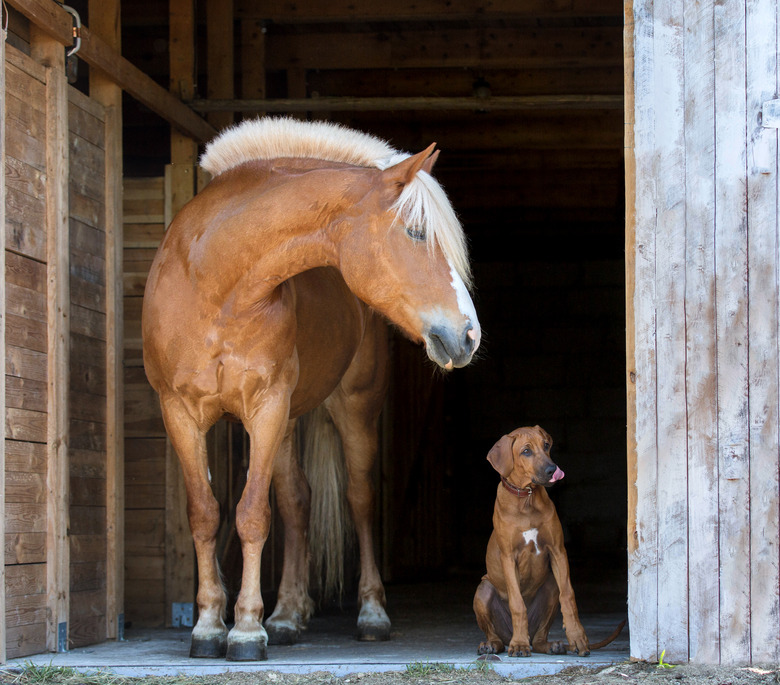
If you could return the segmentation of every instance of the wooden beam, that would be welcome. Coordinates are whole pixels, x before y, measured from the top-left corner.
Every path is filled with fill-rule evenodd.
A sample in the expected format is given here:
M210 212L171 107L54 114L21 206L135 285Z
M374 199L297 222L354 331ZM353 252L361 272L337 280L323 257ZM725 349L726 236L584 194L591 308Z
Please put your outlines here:
M70 323L70 272L68 182L69 175L68 100L63 49L59 41L52 38L33 24L31 28L31 57L46 66L46 167L47 296L48 338L47 401L48 416L47 431L47 605L48 611L47 644L49 651L61 651L67 649L70 592L69 588L70 566L68 530L69 524L69 415L68 410Z
M426 29L406 29L351 33L334 30L329 32L267 33L267 70L300 69L385 69L453 68L498 69L622 67L622 38L620 26L591 27L519 28L497 28L485 29L477 26L466 28Z
M0 416L4 417L0 424L0 515L0 539L3 543L0 547L0 637L0 665L6 662L6 646L7 632L6 628L5 577L5 448L5 418L6 412L5 381L0 386ZM5 179L5 72L6 68L5 53L5 40L0 40L0 100L3 104L0 108L0 226L5 227L5 204L6 200ZM5 288L5 229L0 234L0 292L0 358L6 360L5 343L6 301ZM6 7L0 3L0 25L4 26L6 18Z
M123 347L123 299L122 132L122 89L98 70L90 70L90 96L105 107L105 192L106 330L106 485L106 637L114 639L122 638L124 619L124 418L122 353ZM121 53L121 13L119 0L89 0L89 15L94 34L100 36L116 53Z
M288 0L265 0L261 4L251 0L237 0L236 13L239 18L264 18L280 23L395 21L458 21L480 19L494 19L597 16L616 16L614 0L570 0L566 2L551 2L547 0L470 0L454 3L449 0L407 0L399 2L369 2L357 3L352 0L310 0L293 3Z
M342 96L307 98L219 100L196 100L192 102L193 109L202 112L217 112L234 111L280 113L293 112L342 111L354 112L375 111L472 111L476 112L499 111L581 109L606 109L619 110L623 108L623 95L587 95L575 94L571 95L543 95L480 97L356 97Z
M210 140L216 133L215 129L183 103L112 49L106 42L91 32L85 25L81 27L81 46L78 56L92 67L98 69L133 97L184 133L198 141L203 142ZM70 46L73 41L71 15L48 0L8 0L9 4L22 13L45 34L63 45Z

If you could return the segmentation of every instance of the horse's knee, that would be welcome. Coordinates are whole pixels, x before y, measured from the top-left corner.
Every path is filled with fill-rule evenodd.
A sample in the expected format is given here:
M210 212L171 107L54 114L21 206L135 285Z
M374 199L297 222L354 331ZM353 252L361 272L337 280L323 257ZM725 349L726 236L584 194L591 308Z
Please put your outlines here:
M253 502L251 498L248 502L245 495L238 504L236 511L236 528L242 543L252 543L263 544L267 539L270 529L271 510L267 497L265 501Z
M215 539L219 528L220 520L220 515L219 506L210 491L207 497L188 497L187 512L191 531L194 541L199 542L207 542Z

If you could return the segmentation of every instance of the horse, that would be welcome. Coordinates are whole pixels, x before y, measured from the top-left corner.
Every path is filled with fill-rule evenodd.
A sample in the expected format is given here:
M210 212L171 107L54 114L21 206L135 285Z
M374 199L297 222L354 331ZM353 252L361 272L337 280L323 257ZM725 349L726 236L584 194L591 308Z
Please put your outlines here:
M428 357L445 372L469 364L480 343L481 330L470 294L470 270L464 232L445 193L431 173L436 158L435 143L416 155L399 152L379 138L335 124L280 118L247 120L221 133L207 146L200 163L213 179L173 219L159 247L147 278L142 315L143 356L147 378L158 394L167 434L180 462L187 494L187 511L198 566L197 621L191 636L190 656L244 661L266 659L268 641L289 642L304 628L314 606L308 594L307 529L311 490L294 454L293 435L297 419L322 404L341 437L347 474L347 498L358 542L360 564L358 638L388 639L390 631L383 586L373 553L371 471L378 447L378 420L387 384L387 321L425 348ZM220 510L211 490L205 436L210 427L225 414L242 422L250 438L250 453L246 484L235 513L244 569L229 633L225 623L226 598L215 553ZM269 487L273 481L285 530L283 570L275 611L263 626L264 607L260 584L261 555L270 527Z

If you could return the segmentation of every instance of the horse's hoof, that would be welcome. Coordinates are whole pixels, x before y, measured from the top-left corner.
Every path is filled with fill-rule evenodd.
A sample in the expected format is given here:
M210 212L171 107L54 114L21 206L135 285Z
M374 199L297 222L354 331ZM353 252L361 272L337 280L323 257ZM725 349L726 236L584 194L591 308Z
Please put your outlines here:
M261 641L246 641L228 642L226 658L229 661L262 661L267 660L267 653L266 644Z
M300 630L284 625L278 625L274 623L266 622L266 630L268 634L268 645L292 645L298 642L300 634Z
M373 602L365 602L360 610L357 623L357 639L363 641L385 641L390 639L391 622L383 606L379 603L375 601Z
M193 637L191 642L189 658L221 658L225 657L227 650L227 644L226 637L223 635L206 638L199 638Z
M390 626L389 623L387 625L379 624L370 624L358 626L358 632L357 639L361 641L386 641L390 639Z

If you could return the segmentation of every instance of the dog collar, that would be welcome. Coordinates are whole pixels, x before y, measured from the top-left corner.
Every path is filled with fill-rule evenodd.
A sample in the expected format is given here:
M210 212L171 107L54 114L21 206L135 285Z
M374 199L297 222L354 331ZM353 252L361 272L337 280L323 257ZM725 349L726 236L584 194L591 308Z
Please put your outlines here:
M522 487L517 486L508 481L505 477L501 476L501 482L506 489L513 494L518 497L523 498L530 497L533 493L534 489L533 485Z

